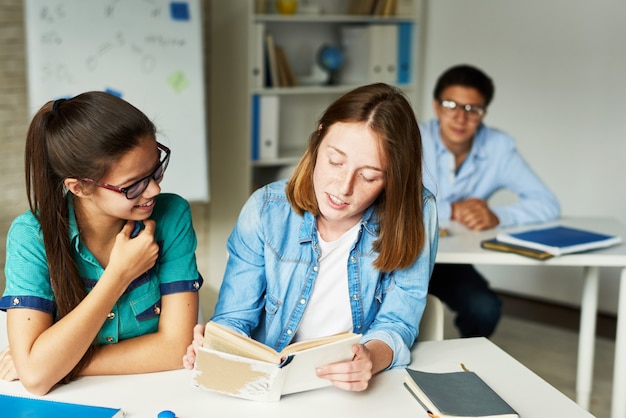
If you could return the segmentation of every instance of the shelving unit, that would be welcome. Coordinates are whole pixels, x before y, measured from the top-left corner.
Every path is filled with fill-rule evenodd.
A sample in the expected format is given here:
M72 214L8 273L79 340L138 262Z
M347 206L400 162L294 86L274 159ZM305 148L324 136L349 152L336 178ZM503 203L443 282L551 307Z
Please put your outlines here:
M398 6L402 3L411 5L414 9L405 16L384 18L346 15L350 0L317 0L323 12L316 15L295 15L287 17L269 13L256 13L253 7L255 0L207 0L206 4L211 36L207 38L209 75L208 111L210 135L210 159L211 199L207 214L208 254L204 255L208 271L204 293L206 299L205 307L213 307L227 260L225 245L243 205L254 189L288 172L288 167L296 163L322 110L336 98L353 86L297 86L286 89L253 84L254 62L258 62L258 39L252 33L255 24L259 23L273 29L281 26L293 36L286 52L291 55L291 43L299 55L287 56L295 70L307 72L313 60L314 51L296 43L297 34L309 34L304 37L314 39L312 28L321 26L328 29L322 35L338 41L338 33L333 29L340 25L408 22L413 24L410 82L402 86L413 105L418 103L421 79L420 72L420 41L422 0L397 0ZM284 113L280 115L281 155L275 159L261 161L252 159L252 101L255 96L277 96ZM315 0L300 0L300 6L310 2ZM205 310L205 315L211 316L210 308ZM278 44L283 42L276 33ZM293 149L287 150L289 143Z
M351 1L345 0L320 0L315 2L319 7L320 13L308 14L280 15L273 10L273 0L266 2L267 6L261 6L258 1L249 0L248 11L247 51L249 112L250 116L250 191L276 179L288 176L302 153L321 113L333 100L356 86L380 81L396 85L403 89L413 104L417 102L417 74L419 50L418 18L421 13L421 2L412 0L401 1L405 6L403 15L379 16L348 14ZM270 33L274 44L282 48L298 83L292 87L279 87L272 85L266 37ZM326 74L317 64L317 56L323 46L337 47L343 52L344 62L337 74L337 83L326 85ZM260 6L268 10L259 10Z

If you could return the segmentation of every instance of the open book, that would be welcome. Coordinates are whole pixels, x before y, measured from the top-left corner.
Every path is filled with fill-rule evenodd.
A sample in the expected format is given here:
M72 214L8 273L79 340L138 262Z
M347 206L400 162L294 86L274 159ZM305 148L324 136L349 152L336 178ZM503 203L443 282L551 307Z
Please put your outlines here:
M430 416L436 416L440 418L519 418L519 414L476 374L470 371L465 371L442 373L431 373L408 369L404 385Z
M309 390L331 385L329 380L317 378L315 368L324 365L353 359L352 345L359 342L361 335L348 332L306 341L297 342L288 346L280 353L265 345L230 329L213 322L206 323L203 346L198 350L193 376L194 384L204 389L250 400L273 401L279 400L281 395Z

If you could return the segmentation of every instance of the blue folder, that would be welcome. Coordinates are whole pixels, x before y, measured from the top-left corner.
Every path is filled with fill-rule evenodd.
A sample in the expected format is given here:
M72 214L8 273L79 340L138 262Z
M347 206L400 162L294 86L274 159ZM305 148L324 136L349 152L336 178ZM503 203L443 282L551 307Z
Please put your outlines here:
M501 242L532 248L550 253L556 256L572 253L582 252L607 247L621 243L622 239L618 236L605 234L564 226L555 226L553 227L534 229L513 233L508 233L502 232L497 235L497 240Z
M121 409L86 405L62 402L44 399L32 398L0 394L0 416L4 417L21 418L62 418L75 417L106 418L123 417L124 415Z

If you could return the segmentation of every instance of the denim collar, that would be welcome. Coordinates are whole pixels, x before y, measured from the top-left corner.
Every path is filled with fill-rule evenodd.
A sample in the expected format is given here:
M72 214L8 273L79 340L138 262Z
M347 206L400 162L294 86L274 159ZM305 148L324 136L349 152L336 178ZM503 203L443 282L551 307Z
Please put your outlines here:
M305 211L299 232L299 240L301 243L311 241L317 236L317 226L316 217L309 212ZM362 228L369 232L372 235L376 236L379 225L379 221L376 212L375 206L369 206L364 213L360 221Z

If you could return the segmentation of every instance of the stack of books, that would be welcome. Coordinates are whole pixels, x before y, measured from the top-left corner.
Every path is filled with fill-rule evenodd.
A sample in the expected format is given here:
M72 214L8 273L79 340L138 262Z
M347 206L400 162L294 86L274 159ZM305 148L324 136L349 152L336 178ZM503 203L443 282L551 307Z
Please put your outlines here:
M482 241L481 246L486 249L513 253L541 260L547 259L556 256L589 251L608 247L622 243L622 238L618 236L605 234L559 225L551 227L532 229L514 233L500 232L495 238Z

